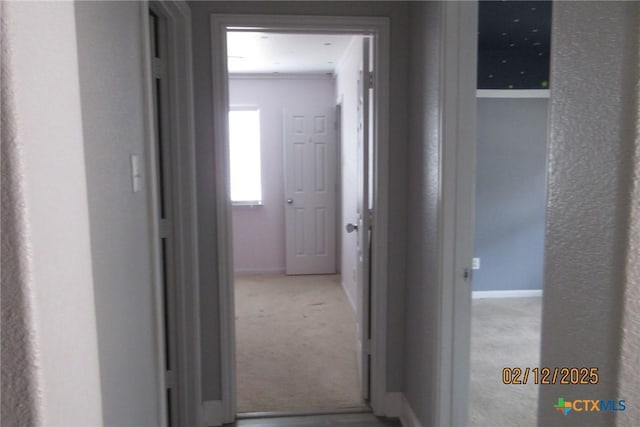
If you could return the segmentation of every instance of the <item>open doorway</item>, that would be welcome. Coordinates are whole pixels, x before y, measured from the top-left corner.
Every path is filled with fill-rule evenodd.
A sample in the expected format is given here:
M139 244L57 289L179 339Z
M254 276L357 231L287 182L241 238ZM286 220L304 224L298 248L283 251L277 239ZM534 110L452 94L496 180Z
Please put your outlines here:
M276 17L212 15L213 48L224 55L214 55L214 92L225 95L214 99L218 159L217 170L223 188L219 188L219 224L226 231L219 241L221 281L223 411L225 420L233 419L239 410L296 413L334 411L336 404L309 405L290 408L286 406L267 408L242 407L239 396L240 343L237 347L233 342L241 340L239 330L237 307L233 302L239 295L234 278L236 270L242 270L242 265L233 261L235 237L231 226L237 224L233 209L254 212L265 206L262 200L248 200L243 204L233 205L230 192L230 142L233 138L228 112L252 110L259 118L264 110L253 101L240 101L233 106L234 87L244 87L252 80L255 85L266 80L283 84L290 77L279 71L275 78L261 79L252 74L236 78L229 71L231 52L227 52L230 32L260 33L258 40L267 40L271 37L300 35L347 36L347 44L355 52L348 79L333 70L322 72L322 79L314 78L320 89L315 98L329 100L321 110L314 110L313 95L306 90L294 89L290 95L298 99L298 105L280 105L279 118L268 121L280 127L282 148L274 150L283 162L280 171L281 177L292 176L287 190L287 178L279 181L284 191L277 203L285 213L284 264L276 269L294 274L280 274L283 282L295 276L328 279L320 286L337 288L356 322L352 327L350 345L355 351L342 351L356 363L355 399L344 405L362 411L367 401L373 403L384 391L384 358L374 355L383 353L386 316L376 295L384 295L386 284L381 278L386 265L386 196L387 140L386 97L382 97L388 90L388 61L382 59L388 57L388 22L378 18L351 18L343 22L321 17ZM339 261L302 263L302 270L291 267L291 253L305 261L313 251L332 255L341 254ZM347 112L352 110L353 127L342 126L340 156L337 155L334 119L337 103L341 104L341 124L347 122ZM313 199L321 188L339 193L340 203L325 201L321 207ZM355 150L357 159L352 159L355 175L336 165L345 162L345 147ZM317 394L322 383L306 376L306 386L312 396ZM353 176L347 186L356 193L355 200L345 196L344 185L347 176ZM257 360L263 362L265 345L258 345ZM269 99L285 100L284 92L270 93ZM369 102L374 91L380 91L382 102ZM313 78L301 78L298 71L298 85L308 85ZM320 229L334 230L321 239L317 237ZM349 89L343 89L339 99L341 80L349 81ZM323 135L332 137L333 151L329 146L329 140L317 140ZM380 260L371 272L369 257ZM316 380L327 375L326 369L318 369ZM256 274L254 267L245 267L245 273ZM357 210L350 212L345 206L349 201ZM346 257L354 259L354 265L346 267ZM312 302L307 306L317 309L323 305ZM299 108L306 104L312 105L310 112ZM288 216L292 217L293 228L286 225ZM372 326L372 318L379 324L379 332ZM355 243L354 250L349 250L346 242ZM309 206L304 206L305 198L314 202ZM327 83L333 83L334 89L327 91ZM340 215L336 214L335 204L340 206ZM308 188L314 190L308 195L304 193ZM340 62L342 57L327 62ZM305 183L306 189L300 188L299 183ZM370 177L380 177L374 182Z
M544 243L548 159L547 158L551 2L488 2L479 3L479 37L477 111L477 142L474 275L472 309L470 426L537 426L538 388L544 374L539 364L542 308ZM512 401L507 407L497 402Z
M341 270L353 271L357 248L354 234L342 233L341 223L355 222L357 199L354 184L344 188L340 176L348 182L357 182L358 130L354 123L346 129L337 129L336 102L342 102L351 122L358 117L358 87L362 64L363 36L242 31L227 32L227 55L228 59L230 192L232 209L234 270L237 410L239 414L272 412L289 413L350 408L365 409L357 357L356 276L339 274ZM344 147L338 147L337 140L345 140Z

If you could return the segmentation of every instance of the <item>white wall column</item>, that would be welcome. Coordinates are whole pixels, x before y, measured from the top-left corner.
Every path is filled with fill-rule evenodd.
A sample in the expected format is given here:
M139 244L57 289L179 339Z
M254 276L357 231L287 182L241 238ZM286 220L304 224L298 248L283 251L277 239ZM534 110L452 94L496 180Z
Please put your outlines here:
M3 236L7 230L21 244L7 247L3 239L2 268L22 268L23 275L12 285L22 291L25 299L23 306L29 313L21 313L34 320L23 331L33 344L21 367L24 374L35 379L37 398L19 395L26 390L5 389L5 370L3 369L2 421L14 425L26 425L24 419L48 425L99 425L103 424L89 227L78 74L78 65L74 2L3 2L2 29L3 146L10 143L14 153L12 168L2 170L3 198L7 181L23 189L15 223L6 225L3 206ZM3 362L17 355L12 351L24 343L4 339L7 325L3 322ZM3 274L3 316L10 301L5 300ZM20 406L21 399L34 405L30 409ZM15 329L10 337L17 338Z

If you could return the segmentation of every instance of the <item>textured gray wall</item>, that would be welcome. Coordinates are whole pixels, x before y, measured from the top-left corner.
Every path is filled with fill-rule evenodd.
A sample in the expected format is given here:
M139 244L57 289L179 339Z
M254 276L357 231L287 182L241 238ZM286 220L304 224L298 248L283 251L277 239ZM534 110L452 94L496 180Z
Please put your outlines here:
M435 409L432 405L437 401L437 373L435 369L438 355L439 295L440 269L439 262L440 178L440 101L441 94L439 65L442 42L442 4L438 2L417 2L410 5L411 22L410 79L411 95L410 104L409 198L408 223L412 225L408 237L406 307L404 315L405 329L405 362L404 393L414 412L424 426L435 425Z
M634 427L640 425L640 405L635 403L640 401L640 388L637 383L640 376L640 139L636 130L635 150L632 162L634 166L633 181L633 189L631 195L631 214L629 224L629 238L627 247L626 286L624 301L624 311L623 330L618 395L632 402L625 413L618 415L617 422L620 427ZM640 123L640 110L635 123Z
M136 2L76 2L76 23L78 38L78 56L89 213L95 294L100 372L105 425L158 425L158 360L153 309L154 303L146 182L140 192L132 193L130 155L135 153L143 157L145 150L142 44L140 4Z
M545 288L543 309L541 367L583 366L599 368L600 382L596 385L548 385L540 388L539 415L538 425L542 427L572 425L609 426L614 424L614 413L590 413L561 415L552 409L559 396L567 399L616 399L620 350L621 322L631 167L635 131L638 66L637 58L638 22L638 2L555 2L553 12L550 123L550 163L545 252Z
M346 16L389 16L391 23L390 103L390 134L391 138L389 174L389 218L388 318L387 391L398 391L402 389L403 309L403 291L405 280L407 191L406 186L407 136L407 80L408 6L405 2L202 2L188 2L192 12L193 35L196 143L197 158L196 173L198 184L198 211L200 239L199 244L200 268L201 328L203 400L220 400L220 345L217 274L215 262L217 256L215 227L216 221L215 208L213 132L210 25L210 13L229 13Z
M6 6L0 4L0 19L4 19L0 28L1 58L0 86L1 96L0 146L1 196L0 235L2 252L0 274L1 291L0 308L0 360L2 360L0 381L1 387L0 425L42 425L42 400L39 391L38 370L33 368L38 362L37 349L38 343L35 335L36 325L33 289L33 279L31 269L28 228L25 205L27 197L24 175L24 142L17 137L17 112L14 104L12 72L17 72L10 65L11 46L14 42L16 23L19 29L23 24L7 18ZM73 8L66 11L68 17L73 18ZM31 10L22 13L23 17L29 16Z
M542 289L543 280L543 255L546 197L547 145L547 99L511 99L479 98L477 105L477 155L475 213L475 256L481 259L480 269L474 272L473 289L477 291Z

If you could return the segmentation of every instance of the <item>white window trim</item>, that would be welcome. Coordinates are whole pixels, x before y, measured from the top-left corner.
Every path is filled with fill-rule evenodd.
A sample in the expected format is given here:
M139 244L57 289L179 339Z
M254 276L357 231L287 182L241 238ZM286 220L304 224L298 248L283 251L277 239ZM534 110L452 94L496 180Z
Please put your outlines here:
M232 206L237 206L254 207L258 207L263 206L263 204L261 200L249 200L245 201L233 201L231 202Z

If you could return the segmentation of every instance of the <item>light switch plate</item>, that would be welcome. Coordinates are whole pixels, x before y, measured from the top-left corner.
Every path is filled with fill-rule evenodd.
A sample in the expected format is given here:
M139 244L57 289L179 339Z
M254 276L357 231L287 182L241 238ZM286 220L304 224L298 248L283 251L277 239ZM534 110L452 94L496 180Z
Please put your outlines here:
M480 269L480 258L473 258L472 261L472 268L473 270L477 270Z

